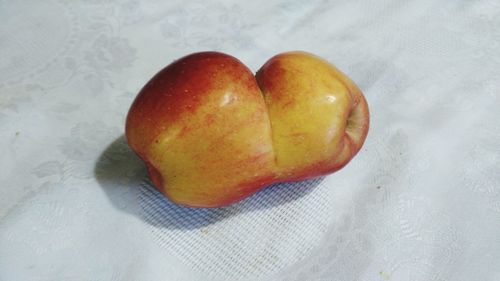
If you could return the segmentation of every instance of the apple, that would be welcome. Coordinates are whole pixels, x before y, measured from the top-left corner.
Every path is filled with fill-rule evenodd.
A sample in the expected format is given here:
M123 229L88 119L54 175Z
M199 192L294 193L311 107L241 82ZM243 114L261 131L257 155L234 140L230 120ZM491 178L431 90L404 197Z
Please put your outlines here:
M152 181L158 190L175 203L192 207L221 207L238 201L273 183L302 180L331 173L345 166L360 149L367 135L369 124L368 106L359 88L347 77L327 61L306 52L290 52L277 55L265 63L255 76L243 63L231 56L216 52L202 52L186 56L170 64L154 76L141 90L130 108L126 122L126 137L129 145L145 163Z

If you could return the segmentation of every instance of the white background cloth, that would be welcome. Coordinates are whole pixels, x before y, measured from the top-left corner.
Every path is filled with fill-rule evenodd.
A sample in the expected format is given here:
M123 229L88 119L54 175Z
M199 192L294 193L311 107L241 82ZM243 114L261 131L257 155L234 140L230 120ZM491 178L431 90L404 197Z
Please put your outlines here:
M269 1L89 1L0 1L0 280L356 280L440 281L447 280L500 280L500 3L494 0L410 1ZM366 145L346 168L326 178L286 185L276 185L236 205L220 209L185 209L169 202L151 187L141 162L130 152L123 138L125 116L134 97L151 76L173 60L190 53L205 50L222 51L236 56L255 71L274 54L290 50L305 50L324 57L352 77L365 92L371 111L371 126Z

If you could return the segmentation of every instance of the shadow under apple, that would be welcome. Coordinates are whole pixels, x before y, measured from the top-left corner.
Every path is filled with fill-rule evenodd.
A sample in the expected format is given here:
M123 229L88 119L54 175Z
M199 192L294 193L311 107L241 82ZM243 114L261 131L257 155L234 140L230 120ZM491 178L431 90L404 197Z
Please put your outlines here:
M220 208L191 208L178 205L172 202L154 188L147 175L146 169L142 162L128 146L123 135L108 146L100 156L95 166L94 173L97 180L114 206L121 210L129 213L156 227L175 229L197 229L239 214L272 208L298 199L310 193L312 189L323 181L323 177L305 181L290 183L282 183L274 184L263 189L244 200L232 205Z

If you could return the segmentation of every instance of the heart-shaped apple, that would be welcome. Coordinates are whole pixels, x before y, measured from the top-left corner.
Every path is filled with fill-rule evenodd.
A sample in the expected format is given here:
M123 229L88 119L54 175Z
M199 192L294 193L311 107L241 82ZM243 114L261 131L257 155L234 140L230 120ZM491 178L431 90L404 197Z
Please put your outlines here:
M155 75L142 89L129 110L126 125L126 136L129 144L145 163L152 181L159 190L174 202L191 207L218 207L234 203L275 182L297 181L331 173L345 166L360 149L366 137L369 124L369 114L367 104L360 90L351 80L325 60L306 52L291 52L278 55L270 59L257 73L255 77L247 67L234 57L216 52L203 52L186 56L174 62Z

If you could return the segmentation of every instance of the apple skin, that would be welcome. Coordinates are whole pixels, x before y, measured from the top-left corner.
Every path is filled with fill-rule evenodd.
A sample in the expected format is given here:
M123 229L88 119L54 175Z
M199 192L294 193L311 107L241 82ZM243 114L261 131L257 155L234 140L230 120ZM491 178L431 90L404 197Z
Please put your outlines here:
M146 164L151 178L156 187L170 199L179 204L195 207L218 207L240 200L264 186L276 180L269 118L264 100L252 72L238 60L228 55L214 52L205 52L189 55L174 62L162 70L145 85L133 103L127 117L126 128L127 142Z
M155 75L141 90L130 108L126 122L126 137L130 146L145 163L154 185L173 202L190 207L221 207L238 201L275 182L295 181L327 174L335 171L346 165L359 150L366 138L369 122L368 106L361 92L354 83L329 63L314 55L303 52L283 53L272 58L260 69L255 77L247 67L234 57L216 52L202 52L186 56L172 63Z
M343 167L355 156L362 146L367 135L369 124L369 113L367 103L360 89L345 75L328 62L317 56L304 52L290 52L277 55L270 59L255 75L266 101L272 129L272 136L278 172L282 181L296 181L328 174L333 172Z

